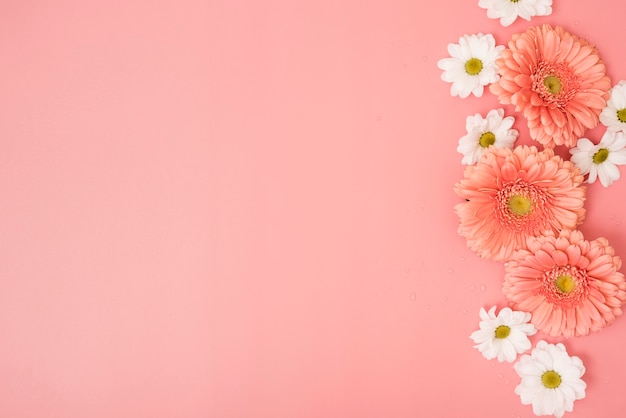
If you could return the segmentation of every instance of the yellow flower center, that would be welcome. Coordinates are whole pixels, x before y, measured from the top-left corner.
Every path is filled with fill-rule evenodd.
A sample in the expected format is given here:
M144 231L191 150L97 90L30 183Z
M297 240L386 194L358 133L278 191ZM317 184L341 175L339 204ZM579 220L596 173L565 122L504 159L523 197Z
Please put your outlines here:
M600 164L604 162L608 158L609 154L609 150L605 148L601 148L594 154L592 158L594 163L596 164Z
M486 132L481 135L479 139L479 143L481 147L486 148L489 146L494 144L496 139L495 135L491 132Z
M544 78L544 84L547 89L552 95L557 95L561 90L561 86L562 88L561 82L559 78L553 75L550 75Z
M556 278L555 283L556 286L562 293L567 294L573 291L576 287L576 282L572 277L565 275L561 275Z
M465 62L465 69L468 75L476 75L480 73L480 72L483 68L483 64L481 60L476 58L472 58Z
M495 330L495 338L499 339L503 339L508 337L510 335L510 331L511 331L510 327L505 325L499 325Z
M516 215L522 216L526 215L532 210L533 204L532 200L523 195L512 195L509 200L508 205L511 212Z
M559 387L561 383L561 377L558 373L553 370L549 370L544 373L541 377L542 383L546 388L553 389Z
M626 123L626 108L625 108L617 111L617 117L620 122L625 123Z

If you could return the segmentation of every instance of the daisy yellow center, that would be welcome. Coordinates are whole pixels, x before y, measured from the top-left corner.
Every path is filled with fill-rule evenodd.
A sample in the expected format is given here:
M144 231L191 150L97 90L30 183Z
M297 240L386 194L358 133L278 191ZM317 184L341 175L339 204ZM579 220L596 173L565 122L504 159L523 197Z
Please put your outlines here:
M600 164L604 162L608 158L609 154L609 150L605 148L601 148L594 154L592 158L594 163L596 164Z
M617 111L617 117L620 122L625 123L626 123L626 108L625 108Z
M561 377L558 373L553 370L549 370L544 373L543 373L541 377L542 383L546 388L553 389L559 387L561 383Z
M561 275L556 278L555 283L556 286L562 293L567 294L573 291L576 287L576 280L571 277L567 275Z
M479 139L479 143L481 147L486 148L494 144L496 139L495 135L491 132L486 132L481 135Z
M553 75L550 75L544 78L544 84L546 88L551 94L556 95L561 91L561 86L562 88L561 82L559 78Z
M527 215L531 211L533 204L532 200L527 197L523 195L514 195L509 198L508 206L512 213L522 216Z
M518 0L509 0L513 3L516 3L520 1Z
M483 68L483 64L481 60L476 58L472 58L465 62L465 69L468 75L476 75L480 73L480 72Z
M499 339L503 339L508 337L510 335L510 331L511 331L510 327L506 325L499 325L495 330L495 338Z

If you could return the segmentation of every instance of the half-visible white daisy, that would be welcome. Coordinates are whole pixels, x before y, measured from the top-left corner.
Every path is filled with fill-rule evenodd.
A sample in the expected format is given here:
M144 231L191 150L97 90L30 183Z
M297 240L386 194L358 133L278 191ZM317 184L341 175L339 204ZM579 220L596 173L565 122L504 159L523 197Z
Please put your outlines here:
M491 34L479 34L465 35L461 36L458 44L448 43L448 51L451 57L440 59L437 66L444 71L441 76L442 80L452 83L450 95L465 98L472 94L480 98L484 91L484 87L498 80L496 60L505 46L496 46L495 39Z
M504 108L490 110L484 119L479 113L466 117L466 128L467 134L460 138L457 151L463 154L462 164L471 165L476 163L480 158L488 147L492 145L498 148L513 148L514 143L520 133L516 129L511 128L516 119L511 116L504 117Z
M560 343L554 345L541 340L532 351L530 355L524 355L514 365L514 369L521 378L521 382L515 389L515 393L521 397L522 404L527 405L532 404L534 415L554 415L559 418L566 412L572 412L574 401L585 398L586 383L580 378L586 371L581 359L575 356L569 356L564 345Z
M602 186L607 187L620 177L620 171L617 165L622 165L626 164L626 133L622 132L613 132L607 130L601 139L600 144L594 145L588 138L580 138L577 143L576 147L570 149L571 156L571 160L580 170L582 174L589 174L587 181L589 183L594 183L598 177Z
M611 89L610 99L607 101L607 105L601 112L599 117L601 122L606 126L608 131L626 131L626 80L622 80Z
M534 16L549 16L552 12L552 0L479 0L478 4L480 8L487 9L487 17L494 19L500 19L501 25L506 27L510 25L519 17L529 21Z
M496 358L500 362L506 361L511 362L515 361L518 353L522 353L531 348L531 343L528 337L536 333L535 327L529 322L531 317L529 313L518 311L514 311L507 307L501 309L497 316L495 315L496 306L492 306L487 313L482 306L479 313L481 320L479 324L480 329L473 332L470 337L476 344L474 347L478 349L486 359L490 360Z

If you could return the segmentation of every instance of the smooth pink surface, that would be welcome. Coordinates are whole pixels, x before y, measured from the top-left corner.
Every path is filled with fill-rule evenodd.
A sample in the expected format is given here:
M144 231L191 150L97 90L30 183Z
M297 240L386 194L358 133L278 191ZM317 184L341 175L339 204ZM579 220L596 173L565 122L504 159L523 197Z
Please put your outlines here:
M512 391L519 380L510 365L484 360L467 336L477 327L480 306L502 305L502 264L478 259L457 235L452 186L462 175L461 156L455 150L468 115L498 106L494 97L452 99L435 63L463 33L491 32L500 44L532 23L554 22L598 45L614 83L626 76L622 37L624 3L555 0L553 15L503 28L472 2L281 0L4 2L0 7L0 363L0 416L9 418L338 417L512 418L533 416ZM612 327L592 336L565 341L571 354L581 356L587 367L588 398L577 402L571 417L622 417L626 402L623 391L626 374L626 318L620 318ZM626 259L626 179L606 189L595 183L589 189L588 218L581 230L590 238L605 236ZM528 143L522 119L515 124Z

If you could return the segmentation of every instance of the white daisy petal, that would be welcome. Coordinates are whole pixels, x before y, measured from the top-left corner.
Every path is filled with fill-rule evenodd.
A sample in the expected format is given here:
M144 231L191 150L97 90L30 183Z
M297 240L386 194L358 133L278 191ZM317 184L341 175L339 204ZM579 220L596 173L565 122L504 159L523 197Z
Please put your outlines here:
M530 315L524 312L513 311L509 308L503 308L496 316L496 306L492 306L488 311L481 307L479 314L481 321L479 324L480 329L473 332L470 337L475 343L474 347L478 349L486 359L490 360L496 358L500 362L506 361L511 362L515 361L517 354L527 351L531 346L528 336L536 334L536 330L530 322Z
M502 26L509 26L519 17L526 20L530 20L534 16L546 16L552 14L552 0L526 0L513 2L509 0L479 0L478 5L482 8L487 10L487 17L494 19L499 19Z
M586 384L581 378L585 371L582 361L576 356L570 357L562 343L554 345L541 340L529 355L523 355L514 365L514 369L521 379L521 383L515 388L515 393L519 395L522 403L526 405L531 404L535 415L553 415L561 418L565 412L572 412L574 401L585 398Z
M460 138L457 151L463 155L462 164L471 165L476 164L486 149L490 146L494 146L498 148L513 148L515 142L519 134L517 130L511 128L515 120L512 116L504 117L504 109L495 109L488 112L484 119L479 113L466 117L466 128L467 134Z
M441 76L442 80L452 83L450 90L451 95L465 98L472 94L480 98L484 91L484 87L498 80L496 61L505 46L496 46L494 37L490 34L479 33L471 35L463 35L459 40L459 44L449 44L447 48L451 58L441 58L437 64L440 69L444 71Z
M587 182L591 184L598 178L603 186L607 187L620 178L620 172L617 166L626 164L626 132L606 130L599 143L595 146L588 138L580 138L577 143L576 147L570 149L571 156L571 160L579 169L583 175L588 174ZM626 83L624 87L626 91Z
M626 131L626 80L621 80L618 84L611 89L611 94L606 106L600 114L600 120L607 128L607 130L613 132Z

